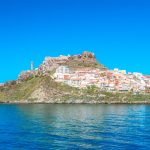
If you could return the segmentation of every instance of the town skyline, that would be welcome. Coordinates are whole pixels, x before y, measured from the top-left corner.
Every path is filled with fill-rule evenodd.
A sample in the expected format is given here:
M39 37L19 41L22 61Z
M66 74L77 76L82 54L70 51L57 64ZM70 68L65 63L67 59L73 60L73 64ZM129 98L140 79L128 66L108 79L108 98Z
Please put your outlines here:
M15 80L17 80L18 77L21 72L25 71L29 71L32 70L30 71L34 70L33 71L40 67L41 63L42 64L44 60L45 59L50 57L55 58L62 56L67 56L80 55L76 53L77 54L71 54L73 55L68 54L66 55L62 54L58 55L48 56L48 55L44 57L43 61L39 64L37 66L37 63L32 60L28 62L28 63L25 69L20 70L16 77L17 78L12 79L12 78L5 80L2 82L0 82L0 83L4 83L8 81ZM116 69L120 70L125 71L125 72L130 74L131 73L139 73L144 75L148 75L149 77L150 74L145 74L142 72L140 72L135 70L131 71L125 68L121 68L117 67L117 66L113 68L109 68L104 64L101 63L97 58L94 52L90 51L92 53L95 55L97 62L103 65L110 70L115 70ZM82 52L84 52L83 50Z
M146 94L150 92L149 90L150 86L150 76L143 75L142 73L136 72L132 73L125 70L120 70L117 68L113 69L115 70L110 70L103 65L97 62L95 54L87 51L85 51L82 53L77 55L67 56L60 55L59 57L46 57L42 64L37 68L33 70L33 63L31 63L31 69L26 71L21 72L18 77L17 83L21 83L30 79L38 77L43 77L49 76L53 81L66 84L72 87L76 87L80 89L83 89L94 86L99 88L101 91L114 92L131 92L135 94L139 93L144 94Z
M142 1L138 0L129 0L123 1L117 0L79 0L62 0L50 1L46 0L40 1L30 0L21 0L23 1L15 0L6 0L4 1L0 0L0 63L1 73L0 82L16 79L20 71L30 69L30 61L34 61L35 67L38 67L42 62L46 56L52 56L80 54L85 50L92 51L96 56L98 61L106 66L110 69L116 68L125 69L129 72L140 72L144 74L150 74L149 62L150 46L150 16L149 18L150 10L149 8L150 2L147 0Z

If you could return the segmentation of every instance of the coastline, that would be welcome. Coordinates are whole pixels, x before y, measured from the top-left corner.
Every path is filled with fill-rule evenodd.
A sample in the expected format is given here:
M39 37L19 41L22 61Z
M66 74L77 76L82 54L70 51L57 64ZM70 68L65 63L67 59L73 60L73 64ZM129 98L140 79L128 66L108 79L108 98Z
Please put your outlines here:
M66 102L68 101L64 102L56 101L55 102L49 101L33 101L35 102L31 101L0 101L0 104L76 104L74 105L79 104L92 104L90 105L95 104L142 104L140 105L145 104L150 104L150 101L123 101L125 102L121 101L110 101L112 102L108 101L110 102L106 101L93 101L89 102L81 101L77 100L79 101L75 101L69 102L70 101Z
M18 84L10 85L8 85L0 89L0 103L3 104L150 104L150 94L140 94L134 95L134 94L130 92L118 93L117 92L113 93L114 92L101 91L97 88L96 87L84 89L81 90L77 88L71 87L67 85L54 82L50 77L36 77Z

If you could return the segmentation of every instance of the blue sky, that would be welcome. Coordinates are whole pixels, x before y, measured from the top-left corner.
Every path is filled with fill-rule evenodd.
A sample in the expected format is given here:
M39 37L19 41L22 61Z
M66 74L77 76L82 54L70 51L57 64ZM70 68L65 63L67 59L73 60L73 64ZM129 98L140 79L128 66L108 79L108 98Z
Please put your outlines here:
M149 60L150 52L150 4L149 0L0 0L0 78L0 83L12 79L16 79L20 71L29 69L31 59L35 62L36 67L41 64L45 56L56 56L60 54L78 54L85 50L91 51L95 53L99 61L110 69L117 67L121 69L125 69L132 72L135 71L141 72L145 74L150 74L150 64Z

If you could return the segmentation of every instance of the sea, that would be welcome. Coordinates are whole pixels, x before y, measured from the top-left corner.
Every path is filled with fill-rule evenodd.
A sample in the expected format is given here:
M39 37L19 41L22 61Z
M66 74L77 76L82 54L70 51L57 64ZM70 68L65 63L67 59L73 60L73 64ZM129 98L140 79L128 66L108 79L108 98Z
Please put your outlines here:
M101 150L150 150L150 105L122 104L0 104L0 150L48 150L52 149L57 150L78 150L82 149Z

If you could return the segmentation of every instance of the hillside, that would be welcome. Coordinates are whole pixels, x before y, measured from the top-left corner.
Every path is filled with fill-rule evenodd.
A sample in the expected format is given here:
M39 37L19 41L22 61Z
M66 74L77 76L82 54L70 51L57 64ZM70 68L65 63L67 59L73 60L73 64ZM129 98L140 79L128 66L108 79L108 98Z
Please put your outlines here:
M76 88L74 88L64 84L54 82L52 78L50 77L35 77L24 82L17 84L9 85L0 88L0 102L3 103L150 103L150 97L148 94L147 96L141 95L133 95L130 93L125 94L121 94L106 92L99 91L99 89L93 86L86 89L80 90Z
M59 84L55 82L50 78L52 77L35 77L18 84L8 85L5 86L0 88L0 102L11 102L9 103L18 102L46 102L53 102L57 101L58 103L59 99L62 101L66 100L67 97L72 96L70 97L75 97L79 95L80 91L78 89L74 88L68 86L63 84Z
M4 86L0 86L0 102L3 103L150 103L150 94L140 94L135 95L133 89L126 92L119 92L113 89L109 90L109 86L107 84L102 90L102 86L98 87L97 84L88 84L88 86L83 86L81 89L81 84L78 85L78 81L83 79L84 82L90 79L92 83L103 82L105 78L106 82L104 83L113 82L118 86L118 79L115 78L114 74L96 60L95 54L88 52L84 52L80 55L67 56L51 57L46 57L42 64L35 70L31 70L22 72L19 76L17 81L11 81L4 84ZM129 75L129 80L133 76L132 83L140 83L140 78L138 78L134 75ZM62 68L66 68L67 74L61 74L59 72ZM124 71L120 73L122 78L127 81ZM146 82L150 82L149 77L145 77ZM72 77L72 83L70 83L69 75ZM56 72L60 75L61 78L58 77ZM56 74L57 78L54 77L54 74ZM63 75L65 80L61 77ZM119 77L117 73L117 77Z

